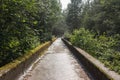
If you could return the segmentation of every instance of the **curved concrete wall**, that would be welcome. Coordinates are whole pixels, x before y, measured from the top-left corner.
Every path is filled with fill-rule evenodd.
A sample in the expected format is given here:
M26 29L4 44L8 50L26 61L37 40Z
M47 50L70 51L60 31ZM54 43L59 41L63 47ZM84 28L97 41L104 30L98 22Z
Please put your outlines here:
M85 68L90 74L94 79L95 80L120 80L120 75L119 75L113 71L110 71L108 68L104 67L104 65L99 61L87 53L83 50L79 48L73 46L71 43L64 39L62 39L63 41L66 45L71 51L76 58L81 62L79 63L83 63L82 64Z
M55 42L55 38L52 42L47 42L44 44L39 46L32 51L31 50L32 54L28 56L28 54L27 54L24 56L18 59L17 59L14 61L6 65L1 68L0 69L0 80L17 80L17 79L20 75L24 73L27 68L40 56L40 53L47 49L51 44L54 40Z

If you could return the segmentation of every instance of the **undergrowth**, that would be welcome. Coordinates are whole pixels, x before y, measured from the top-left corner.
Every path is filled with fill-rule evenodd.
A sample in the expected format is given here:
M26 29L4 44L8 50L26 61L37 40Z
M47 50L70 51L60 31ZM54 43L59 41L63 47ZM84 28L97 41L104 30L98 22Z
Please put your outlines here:
M85 50L91 55L98 59L103 63L112 70L113 70L118 73L120 74L120 53L119 46L120 48L120 43L119 38L120 40L120 35L118 34L117 34L113 36L108 36L104 34L105 35L97 35L93 32L85 29L83 28L78 29L80 30L76 30L68 37L70 38L70 42L74 45L81 48Z

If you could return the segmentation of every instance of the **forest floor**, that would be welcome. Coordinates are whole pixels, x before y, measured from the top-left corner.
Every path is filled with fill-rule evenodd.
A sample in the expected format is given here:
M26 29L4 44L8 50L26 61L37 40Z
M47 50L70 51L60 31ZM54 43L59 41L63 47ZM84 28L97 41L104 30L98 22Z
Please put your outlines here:
M84 68L77 60L72 54L62 41L59 37L48 49L45 53L46 54L42 57L35 63L34 64L30 70L24 73L24 75L20 77L21 78L17 80L92 80Z

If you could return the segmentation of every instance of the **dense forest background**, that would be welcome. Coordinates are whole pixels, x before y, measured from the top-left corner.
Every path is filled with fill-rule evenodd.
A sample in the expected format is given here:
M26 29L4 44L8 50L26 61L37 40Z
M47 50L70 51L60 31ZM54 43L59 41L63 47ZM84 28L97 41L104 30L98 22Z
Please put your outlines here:
M117 71L120 75L120 0L86 0L86 2L81 0L71 0L71 2L66 10L61 10L61 4L59 0L1 0L0 3L0 66L2 66L25 54L28 51L43 43L43 42L51 40L53 36L61 37L62 36L66 38L68 40L74 45L83 49L93 56L98 59L102 62L108 67L112 70Z

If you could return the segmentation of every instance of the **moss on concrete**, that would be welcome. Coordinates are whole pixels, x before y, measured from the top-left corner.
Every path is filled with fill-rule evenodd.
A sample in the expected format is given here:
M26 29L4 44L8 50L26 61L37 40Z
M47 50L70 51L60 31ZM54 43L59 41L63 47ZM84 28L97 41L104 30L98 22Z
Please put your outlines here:
M11 69L16 67L21 63L28 59L38 51L42 51L40 52L41 53L43 54L39 54L42 55L44 54L41 52L43 51L48 47L51 46L49 45L57 39L55 38L53 39L51 40L53 41L49 41L42 44L35 48L36 49L31 50L25 54L21 57L20 57L13 61L9 63L2 67L0 67L0 76L1 76L5 73L11 70Z

